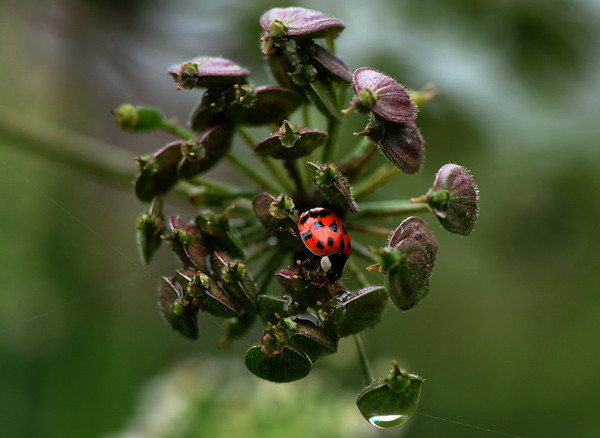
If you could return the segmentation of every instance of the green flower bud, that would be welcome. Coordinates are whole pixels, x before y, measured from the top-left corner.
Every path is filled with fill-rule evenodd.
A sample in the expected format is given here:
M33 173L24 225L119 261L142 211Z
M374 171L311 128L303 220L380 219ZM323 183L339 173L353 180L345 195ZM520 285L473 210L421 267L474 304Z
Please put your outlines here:
M163 113L156 108L144 106L135 106L126 103L120 105L112 111L112 113L118 126L123 130L135 132L148 132L153 131L159 128L164 124L168 123Z

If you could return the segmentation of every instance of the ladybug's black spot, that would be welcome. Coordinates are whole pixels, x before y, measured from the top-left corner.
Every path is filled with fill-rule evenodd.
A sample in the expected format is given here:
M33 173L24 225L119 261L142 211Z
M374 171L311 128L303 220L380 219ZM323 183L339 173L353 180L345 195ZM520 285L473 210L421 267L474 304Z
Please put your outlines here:
M350 242L349 240L347 247L350 251L352 248L351 240Z
M330 225L329 224L329 228L332 232L337 233L339 232L339 228L337 224L335 222Z
M320 211L318 210L311 210L309 211L309 215L311 218L315 218L319 217L320 213Z
M309 219L309 215L307 214L303 214L300 218L299 223L302 224L307 223L305 222Z
M342 225L343 233L346 234L347 234L347 230L345 225L343 223Z
M332 237L328 237L327 240L327 244L330 248L331 247L334 245L334 239Z
M324 244L323 241L319 240L318 240L316 244L316 247L320 249L323 249L324 248Z
M324 227L324 226L323 222L319 221L318 221L314 223L313 226L314 229L318 229Z
M301 238L306 241L307 240L311 239L313 237L312 232L313 231L309 230L308 231L301 233Z
M323 209L319 212L319 216L322 217L326 217L332 214L329 210Z
M344 241L342 238L340 241L339 249L338 247L338 252L343 252L344 250L345 244L344 246Z

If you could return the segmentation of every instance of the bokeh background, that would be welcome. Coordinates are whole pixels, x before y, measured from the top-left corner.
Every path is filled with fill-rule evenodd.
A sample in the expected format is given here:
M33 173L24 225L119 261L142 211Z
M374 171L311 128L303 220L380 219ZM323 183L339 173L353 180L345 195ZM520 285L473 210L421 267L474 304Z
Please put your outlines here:
M28 437L380 437L595 437L599 431L600 343L599 195L600 133L600 2L596 0L531 0L363 1L125 0L3 0L0 23L0 435L13 438ZM199 97L194 91L178 91L166 74L166 67L197 55L223 55L253 70L254 84L269 83L258 49L258 18L269 7L294 5L317 9L343 20L348 26L336 43L338 52L353 69L367 65L385 71L413 89L434 81L441 95L424 107L418 121L428 146L426 168L416 177L399 176L370 199L403 198L425 192L439 166L451 160L472 170L481 192L481 215L475 232L466 239L451 235L427 217L441 245L429 296L411 312L401 313L389 308L379 325L365 334L376 375L384 375L393 359L427 379L417 415L402 428L386 431L373 430L359 415L353 399L363 386L352 342L343 341L337 354L320 361L309 377L297 383L277 385L260 381L245 370L242 360L245 349L259 337L256 331L224 350L214 346L221 332L220 321L203 318L199 342L188 342L167 328L156 307L157 281L176 267L175 260L165 249L148 268L139 263L133 235L134 220L144 206L133 198L129 184L118 178L107 179L36 147L45 143L103 150L104 143L118 147L110 156L124 169L134 168L133 156L155 150L169 138L160 134L139 136L119 132L109 111L122 102L155 105L184 121ZM343 137L349 147L362 119L352 116ZM214 177L231 178L226 167L218 167ZM170 210L191 213L184 205L174 204Z

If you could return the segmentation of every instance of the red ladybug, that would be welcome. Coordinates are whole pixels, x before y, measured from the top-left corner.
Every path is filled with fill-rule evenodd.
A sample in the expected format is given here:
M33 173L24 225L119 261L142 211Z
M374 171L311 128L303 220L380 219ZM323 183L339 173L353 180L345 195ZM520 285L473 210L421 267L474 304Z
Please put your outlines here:
M347 261L352 253L352 240L347 231L346 227L339 217L331 211L327 209L318 207L311 209L300 214L298 221L298 226L300 237L307 249L317 256L321 256L320 264L328 279L332 281L339 279Z

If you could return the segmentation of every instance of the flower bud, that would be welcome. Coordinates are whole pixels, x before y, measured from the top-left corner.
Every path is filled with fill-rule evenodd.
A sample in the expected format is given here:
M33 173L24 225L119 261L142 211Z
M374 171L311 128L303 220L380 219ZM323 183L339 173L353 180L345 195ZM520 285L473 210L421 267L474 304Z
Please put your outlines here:
M155 198L148 212L145 212L139 216L136 222L136 234L139 253L144 264L149 264L154 254L160 247L162 243L162 233L165 228L165 224L162 212L162 202L160 198Z
M353 79L353 84L356 92L356 96L352 101L350 107L344 111L346 113L354 109L362 111L366 111L370 110L382 118L392 122L400 123L403 122L413 122L417 118L418 110L406 89L396 81L388 76L374 69L367 67L361 67L354 72Z
M387 303L387 294L385 288L381 286L372 286L356 291L348 291L325 303L322 312L324 314L326 327L333 327L340 337L343 337L358 333L368 328L373 326L378 322Z
M188 220L180 216L175 215L169 219L169 223L171 231L170 234L164 237L172 251L177 255L185 266L190 267L194 267L203 272L208 271L207 258L210 255L211 249L207 244L195 223Z
M134 106L130 104L121 104L111 112L112 113L118 126L123 130L137 132L149 132L157 129L167 122L163 113L156 108L144 106Z
M253 92L252 97L252 104L248 103L247 95L245 100L239 98L230 104L225 113L228 117L236 123L244 125L256 125L279 124L287 117L296 110L303 100L299 94L286 88L274 86L265 86L256 88Z
M273 8L264 13L260 18L260 24L265 31L262 41L274 38L309 38L336 37L345 27L343 23L337 19L329 17L320 12L299 7L290 7L286 8Z
M377 143L383 154L397 167L407 174L415 174L419 172L424 164L425 152L424 141L417 126L414 122L398 123L388 121L379 117L374 117L367 125L364 131L355 135L366 135Z
M231 318L237 316L240 312L235 302L223 289L215 278L199 271L195 271L188 269L181 269L177 271L178 277L187 284L186 289L186 294L198 301L201 310L206 312L214 316L224 318Z
M307 354L313 363L320 357L326 355L335 353L337 350L338 340L338 336L334 329L325 327L321 327L308 315L300 315L291 319L295 324L294 334L290 338L290 342L300 350Z
M274 296L261 294L257 296L257 313L264 322L276 323L279 317L285 317L299 312L297 304L292 302L292 298L288 295L284 295L280 297L276 297Z
M168 144L150 156L146 155L144 156L136 157L138 164L139 173L134 184L135 193L139 200L146 202L152 201L157 195L161 195L166 193L177 183L178 179L177 167L181 157L181 149L183 142L179 141Z
M201 232L205 241L210 248L221 250L226 252L234 258L244 258L244 247L242 243L231 229L228 216L233 207L232 204L219 215L211 211L204 211L196 217L196 224Z
M254 314L256 307L256 285L252 277L246 268L245 264L232 258L224 252L214 251L211 258L211 265L216 277L222 284L228 295L231 296L241 310Z
M340 82L347 84L352 82L352 73L345 62L331 51L321 45L316 43L311 39L303 39L297 41L295 51L298 61L302 64L309 64L315 68L321 78L328 80Z
M309 161L305 161L305 165L310 177L311 177L319 190L330 202L344 210L348 210L354 213L360 210L352 195L352 190L350 184L334 164L323 164Z
M325 144L328 138L328 134L322 131L304 128L288 121L284 121L279 130L271 134L266 138L257 144L254 149L257 154L263 156L269 156L280 159L295 159L309 154L315 149Z
M199 138L182 143L181 148L183 157L177 168L178 173L181 178L190 178L208 170L217 164L229 151L231 147L234 129L232 125L228 124L222 124L209 128L200 134Z
M423 246L428 256L431 265L432 267L435 261L439 245L427 224L420 218L414 216L405 219L400 224L393 232L388 239L387 246L390 247L397 247L403 240L408 239L414 240Z
M197 317L199 310L199 306L196 301L186 296L180 284L168 277L162 277L159 302L160 307L165 318L171 327L189 339L197 339L199 334L197 322Z
M373 426L383 429L387 429L399 426L409 420L417 409L423 382L422 378L401 368L394 362L392 370L387 376L377 379L361 391L357 398L357 406L364 418L368 420Z
M412 201L415 202L426 202L432 210L444 228L453 233L468 236L472 231L477 220L479 203L478 189L472 177L466 169L458 165L449 163L440 168L435 179L434 185L424 197Z
M245 357L245 363L248 370L258 377L272 382L281 383L291 382L302 378L308 375L313 365L308 355L296 347L289 345L285 345L275 352L265 349L262 344L256 344L247 351Z
M168 72L177 83L179 89L189 89L199 87L227 86L241 83L245 83L250 72L231 61L227 59L218 57L198 57L173 66L168 69Z
M312 276L308 270L296 268L286 268L276 272L275 277L278 282L291 297L299 305L300 309L316 306L318 302L324 301L331 298L329 290L320 284L314 284Z
M415 306L428 292L429 282L432 266L428 252L422 244L412 239L403 239L395 247L388 247L372 251L379 256L379 270L386 272L388 291L394 305L402 310L408 310Z
M265 229L270 234L275 236L287 245L293 247L297 245L297 239L287 230L295 230L297 226L295 221L291 215L294 207L291 198L282 195L278 198L265 192L262 192L255 196L252 202L254 213ZM292 209L288 211L286 205Z
M230 99L230 88L225 89L221 88L209 88L203 93L199 104L192 114L188 123L189 127L194 131L200 133L214 126L229 123L231 122L225 113L225 109Z

